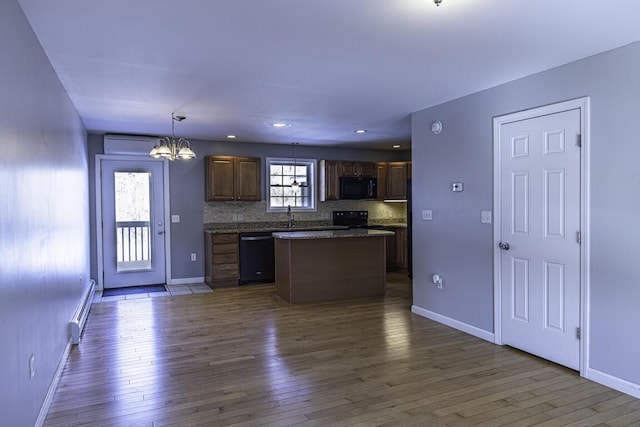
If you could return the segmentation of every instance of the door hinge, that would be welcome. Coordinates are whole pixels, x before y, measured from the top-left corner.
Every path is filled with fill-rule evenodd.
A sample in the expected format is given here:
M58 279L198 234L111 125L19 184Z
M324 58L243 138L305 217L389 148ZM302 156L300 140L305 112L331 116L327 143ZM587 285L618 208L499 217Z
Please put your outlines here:
M576 339L580 340L581 338L581 329L580 327L576 327Z
M581 233L582 232L578 231L576 233L576 240L578 244L581 244Z
M578 134L577 137L577 144L575 144L579 147L582 147L582 139L580 134Z

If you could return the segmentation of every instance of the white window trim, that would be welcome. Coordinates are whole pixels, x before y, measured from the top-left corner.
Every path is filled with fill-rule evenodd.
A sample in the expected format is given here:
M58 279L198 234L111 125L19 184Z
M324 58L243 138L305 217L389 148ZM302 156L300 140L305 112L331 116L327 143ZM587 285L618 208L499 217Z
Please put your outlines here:
M317 212L317 186L316 182L317 178L317 159L300 158L296 158L295 161L298 165L304 164L308 164L311 169L309 176L310 201L312 206L307 208L303 207L291 207L292 212ZM287 207L271 207L270 190L271 187L270 182L270 167L272 163L294 164L294 158L282 157L267 157L265 170L266 172L266 191L267 211L268 213L283 212L287 212Z

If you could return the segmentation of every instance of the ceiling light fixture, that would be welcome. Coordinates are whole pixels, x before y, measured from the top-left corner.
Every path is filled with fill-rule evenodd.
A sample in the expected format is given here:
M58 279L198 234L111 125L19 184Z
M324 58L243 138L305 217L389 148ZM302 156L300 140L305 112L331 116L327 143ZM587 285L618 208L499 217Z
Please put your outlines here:
M294 160L294 171L293 169L294 180L291 185L291 187L294 192L294 193L298 191L301 185L297 182L296 178L297 166L297 161L295 153L295 146L299 144L297 142L293 142L292 145L292 156Z
M230 139L235 139L238 137L235 135L227 135L227 138Z
M175 121L181 121L187 118L181 115L176 116L172 111L172 137L166 137L158 138L157 144L152 149L149 154L149 157L166 159L172 161L177 159L184 160L188 160L196 158L196 155L190 147L190 142L184 138L180 138L176 141L175 132Z
M397 149L397 148L401 148L401 145L395 144L397 145L393 145L392 148Z
M280 128L289 126L285 123L277 122L279 123L274 123L273 122L272 127Z
M365 129L358 129L354 131L355 133L359 134L363 134L367 132L367 130Z

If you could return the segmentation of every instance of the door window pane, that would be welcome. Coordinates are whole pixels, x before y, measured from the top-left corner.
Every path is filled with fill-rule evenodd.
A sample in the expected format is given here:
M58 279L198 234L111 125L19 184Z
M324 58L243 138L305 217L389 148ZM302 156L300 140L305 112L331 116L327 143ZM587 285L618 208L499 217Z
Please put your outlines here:
M117 272L125 272L151 270L152 265L151 254L150 223L151 215L150 195L151 191L151 174L147 172L127 172L114 172L116 235Z

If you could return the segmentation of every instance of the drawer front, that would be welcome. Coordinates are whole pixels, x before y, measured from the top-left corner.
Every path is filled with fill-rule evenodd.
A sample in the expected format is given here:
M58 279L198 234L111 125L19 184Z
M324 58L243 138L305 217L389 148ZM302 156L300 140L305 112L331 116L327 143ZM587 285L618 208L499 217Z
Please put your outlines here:
M238 244L236 243L221 243L223 244L218 244L214 245L213 250L214 256L218 254L228 254L233 253L237 254L238 252Z
M213 265L213 280L224 279L234 279L239 277L239 270L237 264L224 264L220 265Z
M238 263L238 254L236 250L235 252L225 253L217 253L213 255L213 261L214 265L234 263Z
M223 243L221 244L228 243L237 243L238 241L238 234L234 233L228 233L224 234L213 234L212 237L212 243L214 244Z

